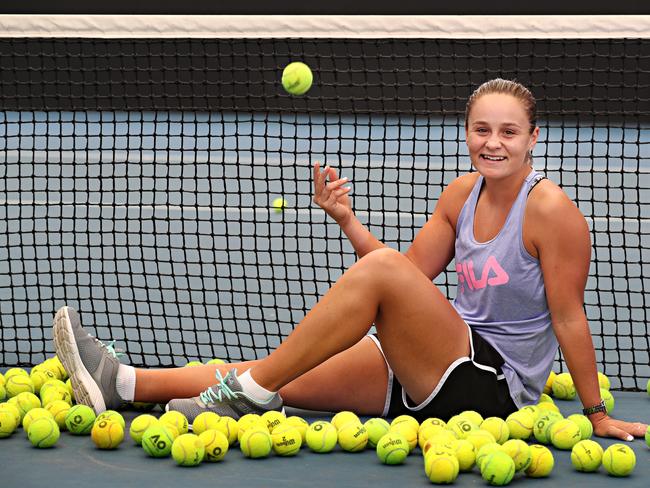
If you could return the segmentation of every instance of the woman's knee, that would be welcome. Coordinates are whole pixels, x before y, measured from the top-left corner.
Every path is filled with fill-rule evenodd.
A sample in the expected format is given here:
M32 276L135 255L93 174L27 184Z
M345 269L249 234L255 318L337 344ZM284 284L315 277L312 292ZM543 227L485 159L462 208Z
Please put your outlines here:
M375 276L395 276L395 273L410 271L411 264L407 257L395 249L388 247L382 247L371 252L366 255L360 260L358 264L370 272Z

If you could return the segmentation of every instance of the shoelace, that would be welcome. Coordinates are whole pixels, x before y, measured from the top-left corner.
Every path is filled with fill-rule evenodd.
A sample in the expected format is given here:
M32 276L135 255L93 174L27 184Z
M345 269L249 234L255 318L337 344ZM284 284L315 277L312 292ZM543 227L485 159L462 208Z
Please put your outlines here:
M123 356L124 356L124 352L122 350L114 348L115 341L110 341L110 343L106 344L96 338L93 338L98 345L102 348L106 350L111 356L117 359L118 359Z
M233 392L226 382L220 371L217 368L215 376L218 381L218 383L212 387L209 387L198 396L205 405L226 399L233 399L238 396L238 392ZM230 373L225 376L227 378Z

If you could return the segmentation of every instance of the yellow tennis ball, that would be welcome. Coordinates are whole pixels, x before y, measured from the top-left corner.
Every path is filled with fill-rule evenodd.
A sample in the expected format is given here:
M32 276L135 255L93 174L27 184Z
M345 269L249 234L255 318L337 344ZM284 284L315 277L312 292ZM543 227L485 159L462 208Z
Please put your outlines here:
M254 414L246 414L240 418L237 422L238 426L238 440L241 442L242 437L246 431L252 428L257 428L262 427L268 431L267 423L262 419L260 415Z
M476 451L477 451L484 445L489 443L498 442L493 435L488 431L483 429L479 429L469 433L465 439L473 445ZM506 427L504 421L504 426Z
M62 363L56 355L43 362L43 365L52 371L60 380L64 380L68 378L68 375Z
M459 471L459 465L458 460L454 454L433 452L425 456L425 473L432 483L441 484L447 484L451 483L457 478Z
M56 378L55 374L51 371L43 367L38 368L34 367L30 372L30 379L34 388L34 392L40 392L42 385L46 382Z
M65 422L67 428L70 433L77 435L82 435L89 434L96 419L95 411L92 408L85 405L80 404L72 407L70 409L66 415Z
M605 403L606 409L607 409L607 413L610 414L613 412L615 405L615 400L611 392L610 391L603 388L600 388L600 392L601 398Z
M151 426L145 431L142 437L142 446L144 450L149 456L159 458L169 456L174 439L172 434L169 429L169 426L159 422Z
M550 394L542 393L540 396L538 403L554 403L554 401L551 396L548 395ZM538 407L539 409L539 404Z
M547 477L553 469L554 465L554 458L552 452L547 448L538 444L530 445L531 461L525 472L528 477L536 478Z
M544 411L544 413L537 418L534 425L533 433L536 440L544 444L548 444L551 442L550 429L553 424L559 420L562 420L562 415L553 411Z
M570 400L574 399L576 395L576 391L574 383L570 374L568 373L561 373L556 376L553 382L552 389L553 394L556 398L566 400Z
M509 455L499 450L488 454L482 462L480 467L482 477L491 485L499 486L508 484L514 476L516 470L515 467L515 463Z
M519 410L509 415L506 419L506 423L510 433L510 438L525 440L529 438L533 431L535 419L530 412Z
M391 421L390 426L391 428L399 425L404 424L408 425L409 427L417 432L420 426L419 422L413 417L409 415L401 415L396 417Z
M427 455L428 451L437 446L444 445L454 452L457 440L454 434L450 431L446 430L441 431L433 435L427 440L422 448L423 455Z
M478 426L472 422L462 417L458 416L450 420L447 424L447 428L453 432L459 439L465 439L469 433L473 431L478 430Z
M338 442L338 434L336 428L332 423L325 421L316 421L309 426L306 433L306 441L307 445L313 452L320 453L326 453L332 451Z
M280 456L294 456L299 452L302 444L302 436L297 428L285 422L275 427L271 433L274 452Z
M538 410L539 408L539 414L537 415L541 415L546 412L551 411L558 413L561 413L559 407L553 403L551 402L542 402L537 404Z
M4 402L4 401L7 397L7 393L4 385L0 384L0 402Z
M44 416L34 420L29 426L29 428L27 432L28 438L34 447L43 448L48 448L54 446L60 437L60 432L58 426L52 417Z
M445 429L442 425L428 424L421 424L420 428L418 431L418 446L422 449L427 441L433 436Z
M196 417L192 423L192 430L194 434L198 435L207 430L211 429L215 429L219 423L220 416L213 412L207 411L201 413Z
M199 436L191 433L185 433L176 438L173 442L171 451L172 457L178 465L186 467L196 466L200 464L204 457L205 453L205 448L204 443Z
M649 426L646 431L644 438L647 446L650 447L650 426Z
M152 426L159 424L158 419L154 416L150 414L141 414L134 418L131 422L129 429L129 434L131 438L137 445L141 445L143 436L147 429Z
M567 417L567 419L573 421L579 427L581 435L581 440L588 439L592 436L593 432L593 426L590 420L585 415L579 414L572 414Z
M390 431L390 424L385 420L381 418L371 418L363 424L366 429L368 433L368 445L371 447L376 447L379 440Z
M270 434L274 428L278 426L286 420L286 416L282 412L270 410L265 412L265 413L261 415L261 419L266 426Z
M262 458L266 457L271 453L273 446L271 435L265 427L260 425L251 427L244 432L240 440L240 449L244 456L250 458Z
M200 361L196 360L192 361L190 361L185 364L184 367L194 367L201 366L204 364Z
M603 453L602 464L608 473L613 476L621 477L628 476L634 470L636 463L636 456L634 450L622 443L616 443L609 446Z
M10 413L13 417L15 421L16 426L20 425L22 420L22 416L21 412L18 407L14 404L9 402L5 402L0 404L0 411L5 411Z
M40 399L34 394L29 392L23 392L10 399L20 411L21 415L21 419L30 409L37 408L42 406Z
M284 88L289 94L296 95L302 95L308 91L312 85L313 81L313 75L311 70L307 65L302 62L297 61L289 64L284 68L282 75L282 84Z
M567 419L563 419L555 422L550 428L550 438L553 445L554 446L559 449L566 450L570 449L581 440L581 435L580 428L573 422Z
M199 434L199 437L203 443L205 448L204 461L211 462L217 462L223 459L229 448L229 441L223 433L215 429L209 429Z
M308 422L302 418L298 416L291 416L286 418L286 421L284 422L297 428L301 435L302 443L305 444L306 440L306 432L309 426Z
M30 424L38 418L45 417L53 418L53 416L47 409L40 407L32 409L26 413L22 420L22 425L23 429L27 432Z
M124 417L118 412L114 410L105 410L105 411L96 416L96 422L103 420L109 420L120 424L123 429L127 428L126 427L126 423Z
M510 435L510 431L508 427L506 422L502 419L498 417L487 417L480 425L480 429L484 430L490 433L499 444L502 444L509 439Z
M12 367L14 368L9 368L6 372L5 370L4 377L5 383L12 377L18 375L29 377L29 373L24 369L19 367Z
M518 439L510 439L501 446L501 450L510 456L513 460L515 464L515 470L519 471L527 469L532 460L530 446L522 440Z
M543 393L548 395L551 394L552 390L552 385L556 376L556 374L554 371L550 371L548 378L543 389Z
M343 425L353 421L360 422L359 417L354 413L350 411L342 411L337 413L332 417L331 422L338 431Z
M48 403L45 407L52 415L58 426L60 430L66 430L67 428L65 423L65 419L67 414L71 407L68 403L62 400L55 400L55 401Z
M51 388L58 388L69 391L65 383L61 380L54 378L56 379L51 379L46 381L41 387L38 392L41 397Z
M496 451L500 451L501 445L495 442L496 443L489 443L484 445L477 451L476 456L476 465L481 469L482 462L488 455Z
M34 393L34 386L29 376L27 376L20 374L15 374L9 378L6 382L5 387L7 394L10 398L18 395L24 392Z
M605 374L601 372L597 372L599 387L605 389L609 390L611 386L611 383L609 379Z
M364 450L368 442L368 433L361 423L353 421L342 426L338 431L338 442L340 447L347 452L359 452ZM411 431L408 427L405 430Z
M140 411L144 412L151 411L158 405L156 403L142 402L130 402L131 407L136 411Z
M584 472L594 472L600 467L603 456L603 449L597 442L590 440L581 440L573 446L571 453L571 460L572 464L576 470Z
M407 441L401 434L394 432L390 432L383 435L376 443L376 453L380 461L385 464L392 465L401 464L411 451Z
M223 434L225 435L228 440L229 445L233 445L238 439L239 429L238 422L232 418L227 416L221 416L215 428Z
M171 425L176 428L176 429L180 435L188 433L188 420L186 416L180 412L171 410L161 415L158 421L163 424L167 424Z
M474 424L478 426L482 423L484 419L482 415L479 413L473 410L467 410L460 413L459 416L468 420Z
M124 429L120 423L105 418L94 423L91 432L91 438L95 445L100 449L113 449L117 448L124 438Z
M72 398L67 388L65 387L61 388L55 387L53 388L48 388L45 392L41 394L41 400L43 404L47 404L57 400L61 400L66 402L72 405Z
M221 359L215 358L214 358L210 360L205 364L226 364L226 362Z
M412 424L406 423L400 423L391 426L389 431L398 433L404 436L408 443L411 451L417 446L418 440L418 432Z
M277 197L279 198L275 198L272 202L272 207L276 213L282 213L284 209L285 209L287 205L287 201L283 198L281 197Z
M473 444L469 441L465 439L461 439L456 443L455 454L459 464L459 470L463 472L470 471L475 464L476 456L476 450Z
M15 431L18 424L14 413L13 413L7 409L0 409L0 438L8 437Z

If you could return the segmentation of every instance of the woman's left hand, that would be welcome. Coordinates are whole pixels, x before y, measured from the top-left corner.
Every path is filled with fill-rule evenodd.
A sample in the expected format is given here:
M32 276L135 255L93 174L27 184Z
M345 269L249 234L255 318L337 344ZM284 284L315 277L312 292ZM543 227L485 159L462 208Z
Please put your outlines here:
M595 418L590 418L593 426L595 435L602 437L612 437L627 441L631 441L635 437L643 437L647 431L648 425L643 423L635 422L628 422L614 419L606 415L601 415Z

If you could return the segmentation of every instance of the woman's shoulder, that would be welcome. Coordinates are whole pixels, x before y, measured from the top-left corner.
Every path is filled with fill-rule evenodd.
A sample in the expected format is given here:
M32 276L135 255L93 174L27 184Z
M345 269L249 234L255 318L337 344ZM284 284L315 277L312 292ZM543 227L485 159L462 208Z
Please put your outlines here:
M461 198L463 199L463 201L467 199L480 175L478 172L472 172L459 176L446 186L444 193L450 196Z
M548 179L543 179L529 193L526 209L526 216L532 219L529 221L536 223L542 229L548 230L548 225L577 223L579 221L585 222L585 218L577 206L569 197L560 186Z

